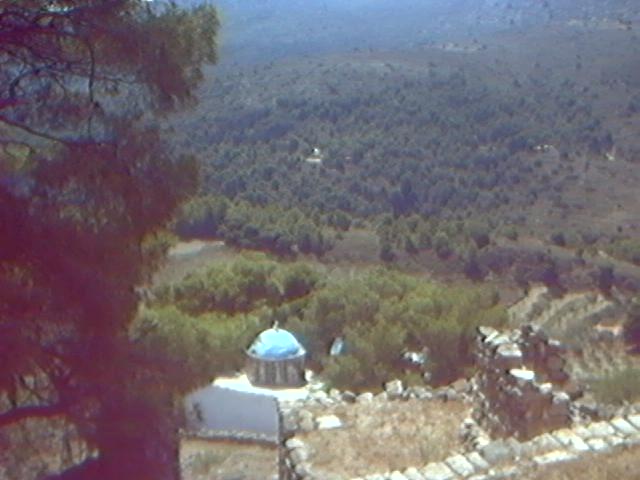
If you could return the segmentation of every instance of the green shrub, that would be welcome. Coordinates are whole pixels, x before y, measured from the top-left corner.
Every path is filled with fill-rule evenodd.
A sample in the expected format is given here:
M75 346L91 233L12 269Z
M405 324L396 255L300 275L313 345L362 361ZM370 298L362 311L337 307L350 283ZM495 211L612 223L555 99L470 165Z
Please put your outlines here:
M337 388L359 390L367 388L378 388L385 382L397 375L396 364L404 348L406 336L406 330L400 325L389 322L383 319L378 319L373 325L359 324L347 327L345 331L345 343L347 347L346 355L334 358L330 358L327 362L323 376L329 384Z
M296 208L285 208L275 205L262 206L240 200L230 201L222 197L209 195L195 198L182 207L173 224L173 229L176 234L184 238L220 238L233 245L266 251L283 256L293 256L297 251L321 256L333 247L333 239L327 232L319 218L310 217ZM336 227L343 230L348 229L349 218L339 214Z
M596 400L608 404L615 404L619 405L625 402L634 402L640 399L640 368L626 368L626 369L613 373L608 376L590 383L591 389Z
M231 373L243 367L245 359L244 350L261 330L264 326L255 315L243 315L229 316L221 314L210 314L199 317L190 316L173 307L163 307L152 309L142 309L133 324L130 335L141 347L157 355L161 355L169 365L180 365L180 372L187 372L190 377L178 381L188 382L189 386L206 383L220 373Z
M506 320L506 311L499 305L494 291L480 288L445 287L435 283L383 269L364 271L357 276L335 281L310 297L301 317L289 320L286 326L301 338L315 359L325 365L323 375L332 385L357 389L375 386L388 379L406 375L400 357L405 350L427 347L430 351L429 367L435 382L442 383L452 380L463 374L472 363L472 347L478 325L501 326ZM344 336L346 352L342 357L327 358L330 345L337 336Z
M249 312L265 305L274 307L310 293L320 278L312 267L303 263L284 264L270 260L263 254L247 254L233 261L215 264L207 269L189 274L182 280L168 286L159 287L156 291L157 303L163 305L174 305L180 310L191 315L198 315L208 312L216 311L232 314L240 312Z
M550 237L550 241L555 245L563 247L567 245L567 242L565 236L563 232L553 232Z

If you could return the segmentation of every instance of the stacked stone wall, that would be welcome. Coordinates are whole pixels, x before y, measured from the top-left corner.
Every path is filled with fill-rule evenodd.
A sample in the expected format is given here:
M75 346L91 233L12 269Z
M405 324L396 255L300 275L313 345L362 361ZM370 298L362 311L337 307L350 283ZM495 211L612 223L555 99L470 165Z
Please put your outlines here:
M320 479L325 480L347 480L338 475L318 474L314 472L313 463L316 452L304 441L304 435L317 430L341 429L345 427L337 416L331 413L336 405L348 405L378 404L390 402L401 404L414 399L432 403L434 409L441 408L442 402L455 401L472 401L472 384L464 379L451 385L435 389L425 386L413 386L405 387L400 380L393 380L384 384L384 390L379 392L363 392L357 395L349 391L343 392L334 389L327 393L321 390L314 392L306 399L282 406L285 433L288 438L283 443L283 453L287 475L281 478L288 480ZM466 436L472 444L480 438L480 444L485 445L489 440L471 419L467 420L458 433L461 437Z
M495 437L528 439L547 431L569 426L572 420L572 397L578 390L569 384L569 376L565 373L564 349L560 343L549 339L538 327L527 325L515 330L503 332L482 326L477 342L476 357L479 372L474 380L476 401L473 418ZM566 392L568 387L572 394Z

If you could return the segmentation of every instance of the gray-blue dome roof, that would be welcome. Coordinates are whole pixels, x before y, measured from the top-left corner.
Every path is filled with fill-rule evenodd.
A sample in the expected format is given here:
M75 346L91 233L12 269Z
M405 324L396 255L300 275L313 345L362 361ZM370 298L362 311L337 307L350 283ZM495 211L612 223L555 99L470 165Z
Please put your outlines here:
M283 329L277 328L270 328L259 334L247 352L252 356L269 360L277 360L300 356L306 353L303 347L291 333Z

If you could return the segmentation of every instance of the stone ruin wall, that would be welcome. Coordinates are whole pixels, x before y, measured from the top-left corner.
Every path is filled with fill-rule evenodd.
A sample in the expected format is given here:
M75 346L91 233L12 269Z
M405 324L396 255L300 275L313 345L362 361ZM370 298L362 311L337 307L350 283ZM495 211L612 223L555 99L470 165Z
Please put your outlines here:
M474 378L436 389L428 387L405 387L397 380L386 383L384 391L377 393L368 392L357 395L336 390L312 392L308 399L282 406L284 440L280 447L282 463L281 480L451 480L466 479L483 480L519 478L540 467L578 459L583 455L609 452L617 448L640 446L640 404L629 405L604 416L595 414L581 403L580 392L565 371L565 347L549 337L536 325L524 325L514 330L502 332L486 327L479 329L476 352L479 371ZM434 408L438 408L437 401L462 400L473 404L473 418L465 419L459 432L465 446L440 462L411 466L402 471L372 473L363 477L348 479L337 476L319 476L313 472L314 452L297 433L343 427L338 418L322 412L322 407L328 408L338 404L402 401L411 398L434 402Z
M328 392L320 390L312 392L307 399L283 405L283 431L287 439L282 444L285 474L280 480L348 480L337 475L317 474L313 467L315 452L299 434L322 430L340 429L345 427L337 416L328 413L327 410L337 405L378 404L389 402L403 403L411 399L429 402L437 409L442 402L459 400L458 401L472 402L470 381L462 380L450 385L435 389L427 386L413 386L405 387L400 380L393 380L384 384L384 390L376 393L364 392L357 395L348 391L341 392L335 388ZM467 424L458 434L475 439L478 434L478 429L473 429ZM378 479L389 478L372 474L371 478ZM486 437L485 442L490 442Z
M621 448L640 445L640 404L627 406L609 420L576 422L571 426L551 429L525 441L512 437L491 439L475 421L468 419L461 426L460 435L467 440L463 449L438 462L421 465L410 466L402 471L373 472L363 477L353 478L344 478L337 475L318 475L313 471L314 451L301 437L294 435L298 432L328 428L320 411L312 418L310 412L297 416L299 410L292 405L285 414L291 416L289 437L282 445L285 466L281 480L487 480L520 478L541 467L579 459L583 455L605 453ZM438 408L438 402L454 399L471 401L475 398L477 386L476 381L460 382L455 386L443 387L435 390L412 387L404 388L399 381L391 381L385 387L385 391L375 394L369 392L356 396L348 392L316 392L307 400L297 404L304 412L305 408L334 405L338 403L401 402L409 398L419 398L433 402L434 408ZM306 424L301 425L297 420L310 419ZM342 428L335 425L330 428Z
M476 403L473 418L495 438L514 437L521 440L527 440L544 432L570 426L572 422L572 402L579 394L579 390L569 381L569 377L565 371L564 347L558 342L550 339L538 328L532 325L526 325L521 328L506 332L499 332L493 328L481 327L477 341L476 358L479 371L474 380Z

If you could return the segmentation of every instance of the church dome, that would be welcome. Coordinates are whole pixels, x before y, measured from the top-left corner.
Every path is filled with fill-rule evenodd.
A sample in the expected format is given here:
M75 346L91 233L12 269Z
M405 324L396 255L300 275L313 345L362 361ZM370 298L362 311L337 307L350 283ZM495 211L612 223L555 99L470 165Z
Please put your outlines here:
M268 329L259 334L251 346L248 351L249 355L258 358L268 360L281 360L301 356L305 354L305 349L290 332L276 327Z

